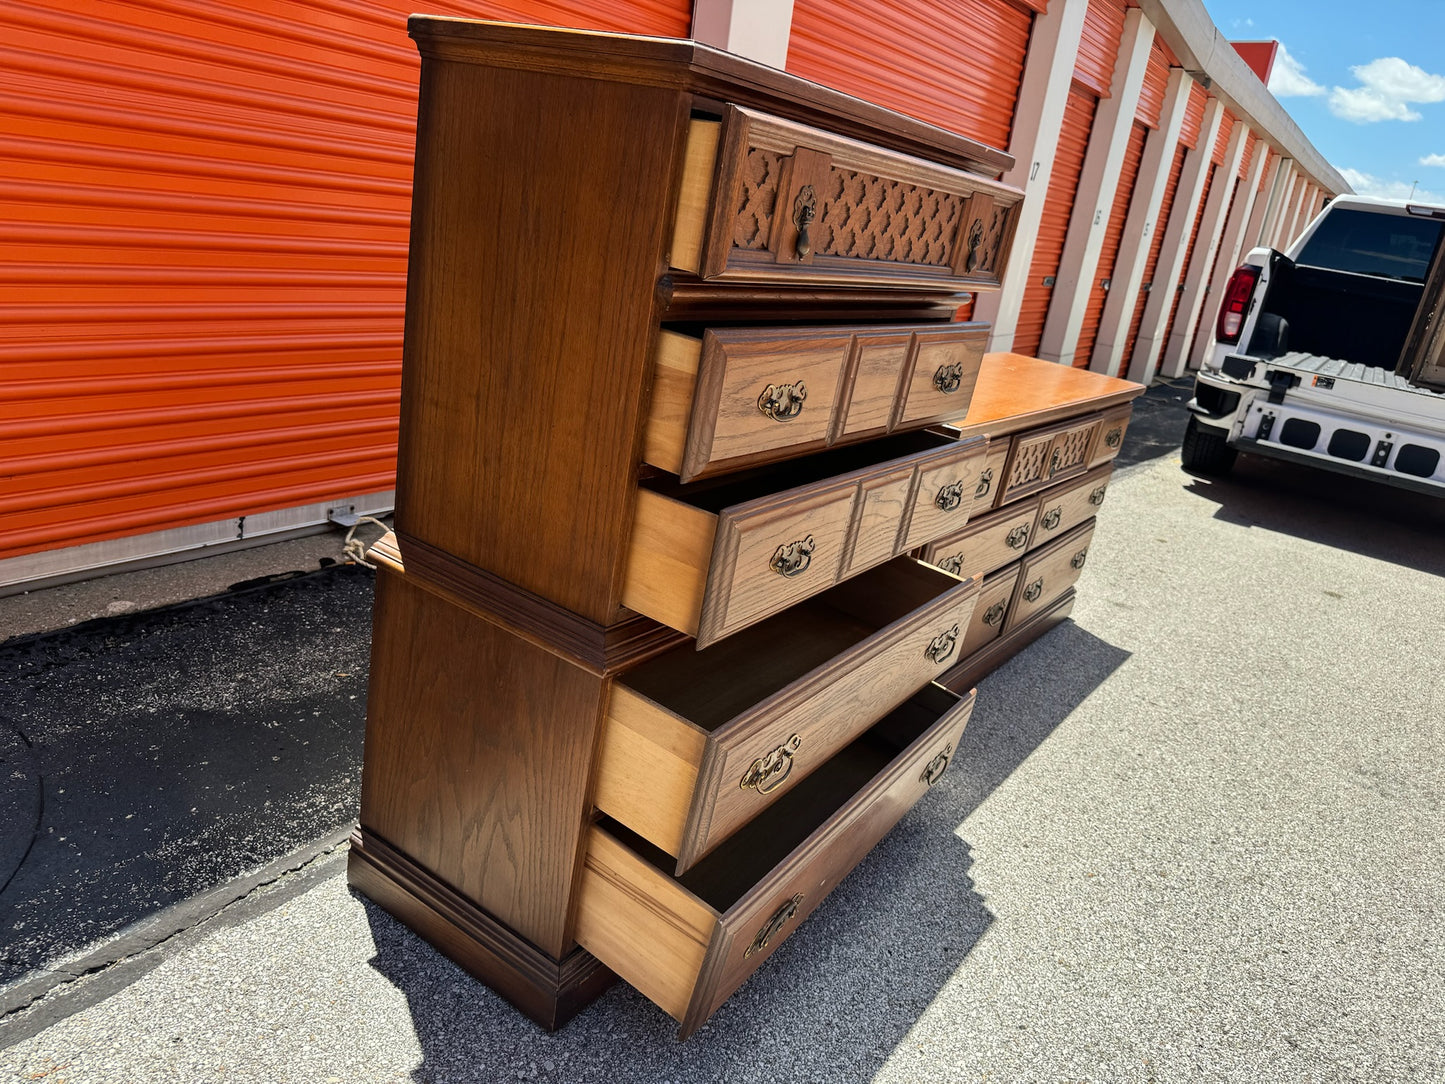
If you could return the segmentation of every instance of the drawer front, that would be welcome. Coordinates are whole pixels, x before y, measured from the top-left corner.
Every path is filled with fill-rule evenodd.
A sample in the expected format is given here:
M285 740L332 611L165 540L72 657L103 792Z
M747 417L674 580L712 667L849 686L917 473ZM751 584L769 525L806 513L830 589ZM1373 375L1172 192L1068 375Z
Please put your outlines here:
M1001 509L959 534L935 542L924 548L924 559L959 576L985 575L1021 557L1032 546L1034 525L1037 514L1037 501L1023 505Z
M1041 545L1063 535L1074 527L1095 515L1105 499L1112 464L1106 463L1103 467L1092 470L1075 481L1061 484L1044 491L1040 501L1040 508L1033 535L1034 545Z
M723 510L719 516L696 637L701 647L834 584L840 575L859 486L851 482L786 493Z
M975 610L979 581L967 579L909 616L884 629L829 665L818 680L808 680L786 689L757 708L744 725L734 726L707 746L699 773L695 799L679 857L679 868L686 868L751 819L884 715L959 661L961 641Z
M865 480L860 487L859 508L852 545L845 564L844 576L851 576L888 560L898 552L900 526L905 520L914 488L915 468L910 465Z
M966 525L986 452L986 447L962 448L931 463L920 467L903 550L915 549L941 536L954 532Z
M1120 452L1132 412L1132 406L1126 405L1105 413L1100 421L1096 441L1089 459L1090 468L1113 460Z
M1014 438L1009 464L1006 471L1007 481L999 503L1007 503L1087 470L1100 419L1097 414L1020 435Z
M959 656L964 659L1000 636L1007 622L1009 608L1020 573L1020 565L1013 565L999 571L988 577L980 591L978 601L970 620Z
M946 329L918 333L915 338L913 363L901 408L899 427L908 428L965 416L976 383L985 348L987 333L986 327L976 325L965 331Z
M957 701L942 686L931 685L917 698L921 709L939 713L937 721L826 822L789 854L785 860L724 914L709 948L682 1029L684 1036L696 1028L759 967L942 775L953 757L973 707L974 692Z
M854 327L708 328L700 336L668 330L661 331L653 365L653 388L644 447L645 461L677 475L684 482L892 433L921 428L940 420L961 418L967 413L981 358L986 325L954 323ZM918 366L927 366L948 390L920 401L913 376Z
M1022 193L988 178L916 159L747 109L728 106L720 123L693 121L672 247L672 265L708 279L973 288L998 286Z
M1045 609L1076 581L1085 564L1094 529L1094 520L1090 520L1049 545L1034 552L1024 562L1009 615L1006 620L1005 632L1022 624L1035 614Z
M1012 444L1010 437L992 439L974 493L969 519L981 517L996 505L1004 487L1005 473Z

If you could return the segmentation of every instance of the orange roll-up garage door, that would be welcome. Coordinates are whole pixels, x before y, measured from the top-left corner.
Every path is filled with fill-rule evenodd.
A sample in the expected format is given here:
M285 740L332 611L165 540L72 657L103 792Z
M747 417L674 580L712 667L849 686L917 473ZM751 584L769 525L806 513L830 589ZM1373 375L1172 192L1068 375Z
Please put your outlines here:
M1119 179L1085 313L1073 362L1074 367L1086 368L1090 361L1107 295L1103 282L1111 280L1122 242L1125 222L1138 176L1148 129L1136 121L1132 126Z
M795 0L787 63L790 72L883 105L1001 149L1008 145L1033 15L1044 6L1001 0L886 0L863 7L826 0Z
M404 21L415 5L392 0L248 0L89 0L10 0L0 55L0 192L0 521L0 558L391 489L393 482L417 64ZM446 3L425 4L427 11L674 35L690 30L688 0L576 0L570 3Z
M1115 375L1122 377L1128 371L1157 269L1167 225L1174 203L1186 155L1189 149L1181 143L1177 148L1172 162L1160 208L1152 234L1141 287L1126 340L1124 359Z

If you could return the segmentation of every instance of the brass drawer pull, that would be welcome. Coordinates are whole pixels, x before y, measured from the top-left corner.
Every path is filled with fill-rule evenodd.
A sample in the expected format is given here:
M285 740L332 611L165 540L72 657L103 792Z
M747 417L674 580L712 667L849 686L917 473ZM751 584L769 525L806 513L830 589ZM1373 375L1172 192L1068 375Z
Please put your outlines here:
M767 948L774 937L779 933L789 920L795 916L804 897L803 893L798 893L785 902L759 930L752 942L744 952L745 959Z
M954 624L952 628L940 634L933 639L925 650L925 655L928 659L936 664L941 663L951 656L956 646L956 641L960 631L959 624Z
M941 487L936 496L934 503L941 510L945 512L956 510L962 503L965 486L964 481L960 480L951 484Z
M809 566L815 547L813 536L809 534L805 538L779 546L770 561L769 567L775 572L786 577L796 576L806 571Z
M982 619L987 626L992 627L999 625L1002 621L1006 612L1006 602L999 602L991 606L984 614Z
M1051 530L1057 527L1061 521L1062 513L1062 507L1058 506L1045 513L1041 521L1041 526L1047 530Z
M1104 502L1107 486L1101 485L1092 491L1088 499L1089 504L1096 506L1100 506Z
M960 576L964 561L964 554L956 554L951 556L944 558L938 562L938 567L946 571Z
M920 778L929 788L937 783L944 773L949 763L952 748L950 744L932 759L925 768Z
M755 760L740 780L740 789L754 789L760 794L768 794L782 784L790 773L793 765L793 755L801 746L801 736L795 733L784 743L768 754Z
M1048 471L1050 478L1055 474L1062 464L1062 454L1061 450L1055 449L1051 455Z
M760 395L757 404L761 413L775 421L783 422L796 417L801 413L807 394L805 383L800 381L795 384L769 384Z
M1023 591L1023 597L1026 601L1033 602L1037 600L1042 594L1044 581L1042 577L1029 584Z
M1118 448L1121 443L1122 437L1122 428L1117 427L1108 431L1105 436L1104 441L1107 447L1111 449Z
M1086 560L1087 550L1081 550L1073 556L1070 563L1072 568L1076 570L1084 568Z
M804 260L811 254L811 241L809 235L809 229L816 215L816 196L812 185L805 185L800 190L795 200L793 212L793 221L798 233L795 247L797 259Z
M993 468L983 470L974 494L974 501L981 499L989 493L991 488L994 475Z
M954 363L938 367L933 377L933 384L938 391L944 394L950 394L958 390L962 384L963 370L962 363Z
M1005 541L1010 548L1017 549L1024 548L1027 544L1029 539L1030 529L1028 526L1020 525L1012 530L1008 535Z

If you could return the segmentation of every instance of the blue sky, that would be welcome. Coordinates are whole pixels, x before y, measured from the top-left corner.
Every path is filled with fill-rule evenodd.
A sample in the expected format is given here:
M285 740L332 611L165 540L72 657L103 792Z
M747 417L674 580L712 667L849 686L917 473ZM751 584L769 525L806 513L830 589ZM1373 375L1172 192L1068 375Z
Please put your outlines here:
M1445 203L1445 0L1371 0L1367 3L1339 0L1202 0L1210 16L1228 40L1277 40L1283 45L1269 87L1322 155L1361 193L1406 198L1415 184L1414 198Z

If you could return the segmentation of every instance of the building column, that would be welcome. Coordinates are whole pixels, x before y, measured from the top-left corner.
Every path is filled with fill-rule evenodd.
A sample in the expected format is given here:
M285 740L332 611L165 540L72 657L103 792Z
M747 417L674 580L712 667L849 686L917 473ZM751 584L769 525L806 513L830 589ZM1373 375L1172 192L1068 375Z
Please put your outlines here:
M1196 147L1186 155L1155 273L1128 373L1128 379L1143 383L1151 379L1164 345L1163 339L1182 272L1191 229L1209 173L1213 148L1223 116L1224 103L1212 97L1207 103Z
M1085 156L1056 281L1039 348L1039 357L1072 366L1129 143L1155 31L1139 8L1128 10L1108 97L1099 101Z
M1296 163L1291 159L1286 179L1282 189L1277 213L1274 218L1268 241L1269 247L1280 250L1288 246L1286 236L1292 216L1301 177Z
M692 36L695 40L780 69L785 69L792 22L793 0L693 0Z
M988 349L1001 352L1011 349L1042 216L1087 9L1085 3L1053 3L1045 14L1035 16L1008 149L1017 164L1001 178L1025 192L1007 263L1008 271L1000 290L977 294L974 318L992 323Z
M1090 369L1112 375L1118 371L1128 345L1128 336L1147 264L1152 234L1161 224L1157 222L1186 113L1192 81L1183 68L1174 68L1170 71L1158 128L1147 136L1139 174L1125 223L1122 243L1112 276L1113 282L1104 305Z
M1247 143L1247 125L1237 122L1231 131L1223 161L1217 168L1214 184L1205 205L1191 263L1187 269L1177 315L1169 340L1165 345L1163 371L1166 376L1176 377L1182 374L1187 365L1191 343L1205 307L1212 271L1225 225L1225 215L1235 194L1237 175Z
M1218 256L1214 264L1214 271L1206 291L1206 298L1213 298L1215 306L1221 303L1225 289L1242 256L1246 234L1245 226L1251 217L1257 200L1259 183L1264 167L1265 154L1257 153L1252 161L1247 175L1240 181L1241 187L1222 231ZM1189 352L1189 368L1199 368L1214 343L1210 324L1204 322L1198 329ZM1243 121L1236 123L1236 130L1245 126Z
M1256 159L1261 162L1268 161L1267 171L1262 188L1256 191L1252 211L1242 235L1242 251L1246 252L1263 244L1261 239L1266 217L1278 177L1280 173L1282 160L1278 154L1271 154L1267 145L1261 140L1256 146Z

